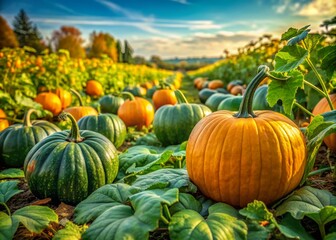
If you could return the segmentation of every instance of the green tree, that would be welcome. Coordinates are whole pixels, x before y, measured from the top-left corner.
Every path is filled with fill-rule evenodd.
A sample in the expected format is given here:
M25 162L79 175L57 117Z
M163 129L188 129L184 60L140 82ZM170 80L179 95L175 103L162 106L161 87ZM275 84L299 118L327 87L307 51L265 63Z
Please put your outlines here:
M99 33L93 32L91 35L91 47L89 51L89 57L95 57L99 58L102 54L105 54L112 58L114 62L118 62L118 56L115 39L110 34L106 33Z
M124 43L123 61L125 63L132 63L133 61L133 53L134 51L130 44L129 44L127 40L125 40Z
M84 58L86 55L85 50L82 46L82 45L84 41L81 37L81 33L77 28L70 26L62 26L60 30L57 30L53 32L51 41L52 41L53 48L57 51L61 49L63 49L68 50L71 57L76 58Z
M28 46L33 48L38 52L40 52L46 48L46 47L42 39L42 37L36 25L33 25L25 11L21 9L17 16L15 16L13 23L14 31L20 47Z
M0 49L7 47L12 48L18 47L19 45L18 40L17 42L16 36L13 31L10 27L5 19L1 16L0 17Z
M123 55L122 44L119 39L118 41L117 39L116 45L118 60L118 62L123 62Z

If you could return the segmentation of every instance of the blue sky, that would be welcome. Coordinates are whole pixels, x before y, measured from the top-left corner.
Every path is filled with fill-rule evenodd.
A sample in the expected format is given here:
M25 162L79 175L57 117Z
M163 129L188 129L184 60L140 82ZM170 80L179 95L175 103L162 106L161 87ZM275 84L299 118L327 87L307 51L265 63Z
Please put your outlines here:
M88 44L90 34L94 31L108 32L116 38L122 40L127 39L135 51L135 55L140 55L148 58L153 55L158 55L163 58L184 57L220 56L225 48L234 53L240 47L246 45L249 41L258 39L264 33L272 34L274 37L278 37L290 27L300 27L310 24L313 30L319 30L319 25L323 20L332 18L336 12L336 1L332 0L189 0L85 0L78 1L68 0L18 0L12 1L6 0L0 2L0 14L11 24L20 9L24 9L30 18L38 27L45 38L51 36L52 32L64 25L76 27L82 32L82 36Z

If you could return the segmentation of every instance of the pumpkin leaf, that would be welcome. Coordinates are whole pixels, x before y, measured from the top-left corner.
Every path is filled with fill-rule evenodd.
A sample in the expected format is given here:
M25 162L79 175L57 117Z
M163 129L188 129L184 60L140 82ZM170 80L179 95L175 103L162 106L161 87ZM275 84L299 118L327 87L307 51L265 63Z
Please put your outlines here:
M202 209L200 213L202 217L209 215L209 207L213 205L215 202L212 200L201 195L196 199L201 203L202 207Z
M287 46L290 46L294 45L298 43L302 40L304 40L307 36L310 30L308 29L301 32L301 33L296 36L292 38L288 41Z
M247 221L246 223L248 228L248 232L247 239L250 240L256 240L254 239L262 240L266 240L270 239L270 236L272 232L274 227L266 227L262 226L256 221Z
M209 207L209 214L216 213L224 213L236 218L239 218L240 216L238 210L237 210L233 207L225 203L215 203L215 204Z
M304 62L308 55L308 51L301 47L296 45L292 45L294 46L286 46L281 49L275 56L275 71L278 72L288 72L295 69L301 64Z
M144 191L131 196L131 201L132 207L127 205L118 205L110 208L97 218L83 235L83 239L111 240L116 239L131 239L138 240L148 239L150 230L151 232L159 226L159 221L162 216L162 204L170 205L178 201L178 189L160 190L156 190Z
M54 235L53 240L81 240L81 237L88 227L87 225L79 226L75 224L70 221L68 221L65 226L65 228L60 230Z
M292 114L292 110L298 88L303 88L303 82L304 78L302 73L298 70L294 70L289 72L287 76L291 76L288 80L284 81L276 80L272 80L269 86L267 97L267 100L271 107L275 106L277 104L278 100L282 100L282 105L285 113L289 116ZM272 72L272 76L273 75L280 78L286 78L286 75L281 73L276 72Z
M266 221L276 222L276 221L272 213L268 211L267 207L266 206L262 201L254 200L253 202L248 204L247 207L243 208L244 209L239 210L239 214L240 214L248 218L249 219L259 221L268 220Z
M161 147L162 145L162 144L157 138L155 134L151 132L152 133L149 133L144 136L142 136L137 139L136 140L135 145L147 145Z
M75 209L74 215L74 219L77 224L83 224L93 220L100 216L104 212L112 207L119 205L125 204L129 201L129 197L133 194L139 192L139 190L126 184L118 183L114 184L109 184L102 187L93 192L88 198L83 201L79 203Z
M319 116L315 116L311 123L307 128L307 136L308 140L307 147L308 156L307 163L303 177L300 184L302 186L305 182L309 174L314 167L315 161L317 155L324 138L335 132L336 132L336 109L322 114Z
M173 204L169 209L170 213L173 214L177 212L185 209L189 209L199 212L202 210L202 206L200 202L196 200L194 196L190 194L186 193L180 193L179 196L179 201Z
M325 236L326 237L322 240L332 240L336 239L336 232L332 232L334 233L331 233Z
M319 226L323 226L328 223L334 220L336 220L336 203L335 206L326 206L319 211L320 212L311 213L307 213L306 216L310 218L316 222Z
M6 169L0 172L0 181L1 179L18 178L22 178L24 177L24 173L21 169L15 168L8 168L10 169Z
M45 228L47 228L51 221L52 222L58 222L58 217L56 213L51 209L47 207L43 206L27 206L17 210L13 213L12 218L20 222L31 232L38 233L42 232Z
M138 161L132 164L126 171L126 173L131 174L142 174L157 170L157 169L162 168L162 165L168 161L174 152L170 150L166 150L168 151L164 151L162 154L148 155L147 155L143 158L137 158L140 156L134 157L138 159ZM137 164L141 164L138 167Z
M216 239L247 239L247 227L245 223L233 217L223 213L212 213L205 219L197 212L193 210L185 209L173 215L170 222L168 227L170 239L174 240L195 239L209 240Z
M286 32L282 34L281 39L282 40L288 40L295 37L299 35L303 32L307 30L310 26L311 25L307 25L303 27L304 28L298 29L290 27Z
M309 186L305 186L293 192L293 194L288 197L281 205L276 208L276 216L280 216L288 212L296 219L300 220L308 214L319 213L321 209L325 207L330 205L332 206L336 206L336 196L334 196L329 192L325 190L316 189Z
M335 70L336 54L336 46L334 45L331 46L327 46L320 49L319 48L318 55L321 60L322 60L321 67L322 69L326 70L330 78Z
M292 217L290 214L286 213L278 226L279 229L282 234L289 238L293 239L297 239L314 240L314 239L305 229L301 224L300 221Z
M164 168L166 169L160 169L154 172L149 173L144 175L137 176L136 180L133 182L132 186L140 188L144 190L148 189L159 188L178 188L183 191L188 192L196 192L197 188L190 180L186 169L170 169Z
M0 203L5 203L12 197L17 194L21 192L23 192L23 190L19 190L17 184L18 186L19 181L6 181L0 183Z
M3 212L0 212L0 239L13 239L15 233L19 225L19 222L12 218L10 216Z

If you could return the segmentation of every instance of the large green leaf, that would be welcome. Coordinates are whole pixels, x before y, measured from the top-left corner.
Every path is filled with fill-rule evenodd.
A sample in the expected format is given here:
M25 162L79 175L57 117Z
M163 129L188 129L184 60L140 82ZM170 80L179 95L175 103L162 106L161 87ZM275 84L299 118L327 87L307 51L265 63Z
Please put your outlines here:
M69 221L69 222L66 223L65 228L60 230L54 235L53 240L80 240L82 239L82 235L88 227L87 225L79 226Z
M51 209L45 206L37 206L31 205L33 206L27 206L16 210L12 216L13 220L15 219L17 221L21 222L30 232L39 233L43 231L50 223L51 222L58 222L58 217L56 213Z
M314 240L314 239L306 230L301 224L299 220L293 218L290 214L286 213L278 226L280 231L288 237L292 239L299 239L310 240Z
M335 206L326 206L323 208L318 212L311 213L307 213L306 216L314 220L317 224L321 226L326 224L334 220L336 220L336 203Z
M233 207L225 203L223 203L219 202L221 203L216 203L210 206L208 212L209 210L209 214L216 213L224 213L229 215L233 217L240 218L239 212Z
M0 212L0 239L8 240L13 238L14 235L19 225L19 222L14 219L13 220L10 216L3 212Z
M274 219L274 217L272 213L268 211L267 207L266 206L263 202L256 200L252 201L254 202L248 204L247 207L244 208L239 211L240 214L252 220L262 221L264 220L273 221Z
M303 63L308 55L308 51L301 47L296 45L292 45L294 46L286 46L278 52L275 56L275 71L280 72L288 72L295 69L301 64Z
M115 240L124 239L143 240L149 238L149 232L155 230L159 225L159 221L162 216L162 204L170 205L178 201L178 189L170 189L168 190L152 190L141 192L131 196L131 201L132 207L127 205L118 205L110 208L97 218L83 235L83 239L110 240L117 239Z
M166 169L162 169L143 175L137 176L137 179L133 182L132 186L141 188L145 190L147 189L162 188L178 188L181 190L188 192L196 192L197 188L190 180L186 169L168 169L164 168Z
M284 201L281 205L276 208L276 215L279 216L284 214L288 212L296 219L302 219L305 215L313 213L319 213L321 209L327 206L336 206L336 197L329 192L325 190L316 189L309 186L306 186L296 191Z
M210 214L206 220L198 212L191 210L187 209L179 212L173 215L168 228L169 232L170 239L175 240L192 240L196 239L209 240L232 239L247 239L247 227L245 223L235 218L224 213L218 213L214 212Z
M0 183L0 203L5 203L12 197L17 194L21 192L23 192L23 190L19 190L17 186L19 182L20 181L6 181Z
M270 105L270 106L274 106L278 101L279 99L282 100L282 104L284 111L288 116L291 115L293 106L295 100L296 94L298 88L303 88L303 76L301 72L297 70L294 70L290 72L286 75L291 77L287 80L283 81L279 80L272 80L269 86L267 97L267 100ZM271 73L276 77L282 78L286 77L285 75L280 73L274 72Z
M186 209L190 209L199 212L202 210L202 206L200 202L198 200L197 201L193 195L186 193L180 193L179 196L179 201L171 206L169 209L171 214L173 214L177 212Z
M24 177L24 173L21 169L15 168L8 168L10 169L6 169L0 172L0 181L1 179L18 178L22 178Z
M105 211L115 206L125 204L129 201L129 197L135 193L139 192L139 190L135 188L125 184L119 183L115 183L117 184L112 184L106 185L100 188L95 191L86 199L78 204L75 210L74 214L75 218L74 218L76 223L81 224L87 223L95 219L99 216Z
M328 75L330 78L335 70L336 56L336 45L331 45L333 46L328 46L324 47L319 50L318 55L321 59L322 61L321 68L325 70L328 74Z
M288 40L297 36L301 34L302 32L307 31L310 25L305 25L307 26L302 27L304 28L298 29L290 27L286 32L282 34L281 39L282 40Z

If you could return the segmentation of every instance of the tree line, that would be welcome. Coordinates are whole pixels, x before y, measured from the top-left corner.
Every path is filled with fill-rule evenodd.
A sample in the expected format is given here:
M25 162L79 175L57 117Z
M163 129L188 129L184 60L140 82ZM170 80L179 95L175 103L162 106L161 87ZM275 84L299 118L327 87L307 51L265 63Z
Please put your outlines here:
M90 36L90 42L87 48L83 47L84 40L81 36L80 30L72 26L63 26L58 30L53 31L52 36L45 41L44 41L40 32L37 27L29 18L26 12L22 8L13 20L13 30L9 25L7 21L0 15L0 49L7 47L11 48L22 47L29 47L35 49L36 54L41 54L45 51L57 51L61 49L68 50L71 58L83 58L87 57L92 58L98 58L105 54L116 62L131 63L133 62L133 49L127 40L122 43L120 40L116 39L108 33L99 32L98 33L94 31Z

